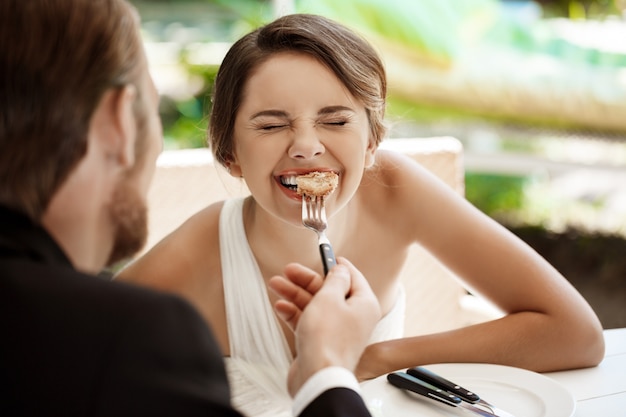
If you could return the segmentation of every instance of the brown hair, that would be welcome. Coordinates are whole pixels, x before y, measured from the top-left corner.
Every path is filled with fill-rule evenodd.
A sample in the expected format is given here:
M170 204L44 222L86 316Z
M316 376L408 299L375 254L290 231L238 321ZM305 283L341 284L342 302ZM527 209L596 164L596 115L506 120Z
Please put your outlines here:
M371 139L377 146L386 133L384 118L386 95L386 76L384 67L377 53L369 43L350 30L336 22L321 16L306 14L292 14L280 18L242 37L228 51L218 71L213 90L213 100L208 135L208 141L216 160L223 165L232 160L234 147L233 142L234 123L242 98L246 82L251 76L254 70L274 54L286 51L304 53L317 59L334 73L352 95L363 103L369 119Z
M1 0L0 5L0 122L0 202L25 213L34 220L40 219L51 198L87 151L86 138L92 114L106 90L136 82L142 47L137 15L133 8L124 0Z

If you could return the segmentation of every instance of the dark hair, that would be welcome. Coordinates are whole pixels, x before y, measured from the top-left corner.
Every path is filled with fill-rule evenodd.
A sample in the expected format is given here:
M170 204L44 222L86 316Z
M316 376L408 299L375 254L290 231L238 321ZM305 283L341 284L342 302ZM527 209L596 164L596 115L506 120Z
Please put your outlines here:
M233 152L233 133L236 116L241 103L244 88L253 71L275 53L290 51L310 55L318 60L333 72L353 96L363 103L367 113L370 126L371 139L377 146L385 135L384 117L386 97L386 76L384 67L377 53L369 43L355 33L338 23L318 15L304 14L292 14L280 18L242 37L230 48L220 67L214 84L212 110L209 123L208 142L216 160L223 165L232 160Z
M86 137L93 113L104 93L109 89L136 82L142 49L137 12L124 0L0 0L0 203L21 211L36 221L40 219L54 194L87 151Z

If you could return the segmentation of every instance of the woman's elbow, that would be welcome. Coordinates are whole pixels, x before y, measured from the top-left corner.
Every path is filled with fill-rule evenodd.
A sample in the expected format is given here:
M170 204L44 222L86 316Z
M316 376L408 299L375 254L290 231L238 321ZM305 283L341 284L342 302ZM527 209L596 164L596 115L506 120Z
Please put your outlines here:
M603 330L599 320L597 324L593 325L586 331L584 353L582 357L584 364L580 367L590 367L597 366L603 360L605 353L605 344Z
M567 343L572 350L572 361L571 368L583 368L596 366L603 360L605 353L605 344L602 325L594 314L593 319L571 323L572 329L576 329L571 338L566 338L565 340L569 339Z

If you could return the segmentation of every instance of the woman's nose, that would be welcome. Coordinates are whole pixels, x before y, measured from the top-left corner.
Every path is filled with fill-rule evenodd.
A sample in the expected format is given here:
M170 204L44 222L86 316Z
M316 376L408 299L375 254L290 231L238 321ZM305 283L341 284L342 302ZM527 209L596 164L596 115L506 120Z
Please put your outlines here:
M326 149L317 136L315 131L310 131L308 132L296 133L295 137L288 151L289 157L297 159L310 159L322 155Z

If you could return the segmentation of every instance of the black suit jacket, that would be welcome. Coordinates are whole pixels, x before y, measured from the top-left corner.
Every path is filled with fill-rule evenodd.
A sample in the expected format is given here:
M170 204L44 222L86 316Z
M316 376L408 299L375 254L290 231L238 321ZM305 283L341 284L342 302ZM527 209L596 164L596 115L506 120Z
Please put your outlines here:
M0 416L239 416L230 403L230 395L221 353L212 335L202 319L190 305L178 297L79 273L72 266L64 253L44 229L18 214L0 206ZM340 388L326 391L305 409L301 417L324 416L369 416L363 401L354 391Z

